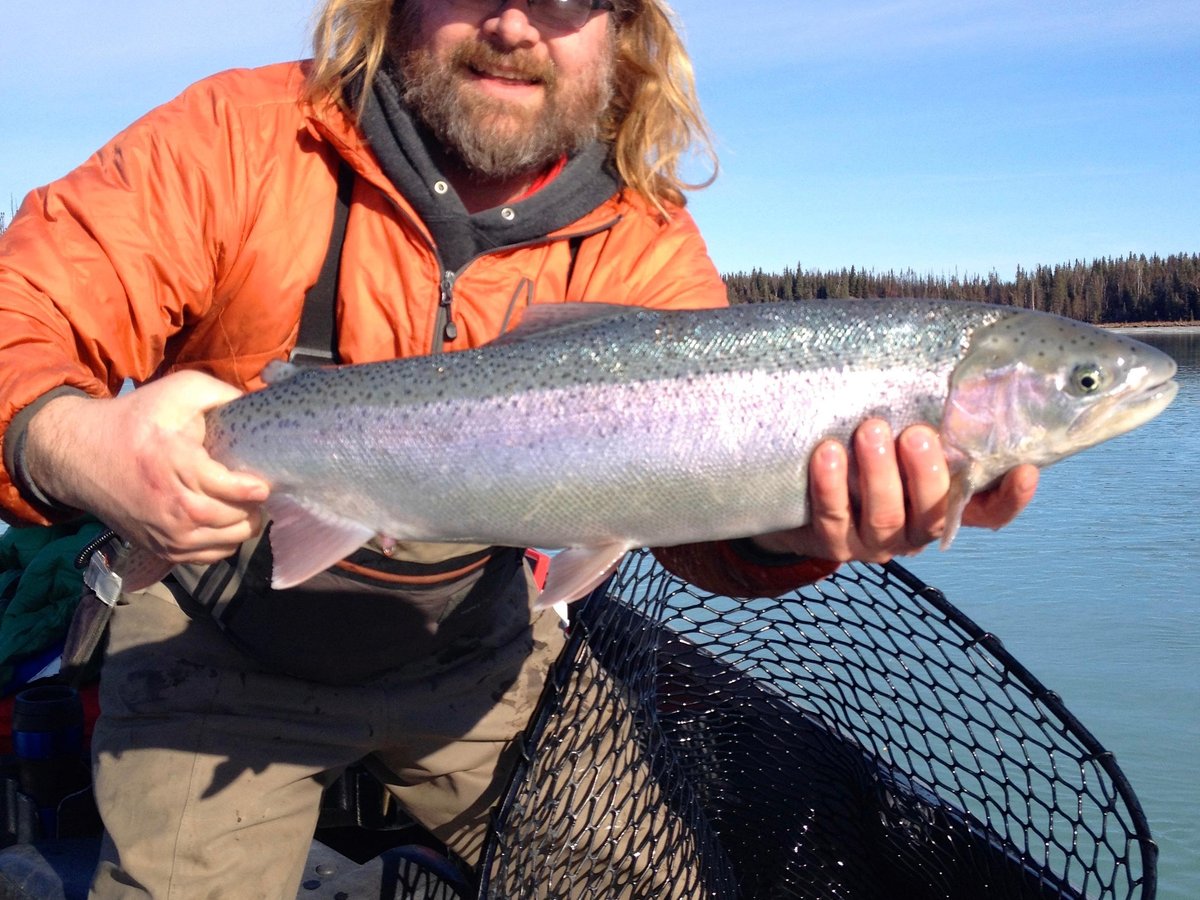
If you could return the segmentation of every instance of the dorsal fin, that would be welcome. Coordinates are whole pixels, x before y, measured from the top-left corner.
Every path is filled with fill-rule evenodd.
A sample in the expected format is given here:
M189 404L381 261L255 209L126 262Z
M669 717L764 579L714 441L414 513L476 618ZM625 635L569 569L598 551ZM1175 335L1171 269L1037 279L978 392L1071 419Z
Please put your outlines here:
M286 361L276 359L268 362L259 375L266 385L274 384L289 379L305 368Z
M583 324L597 322L621 315L626 315L636 312L639 308L619 304L584 302L534 304L525 308L520 323L512 330L495 339L492 343L508 343L561 330L567 330Z

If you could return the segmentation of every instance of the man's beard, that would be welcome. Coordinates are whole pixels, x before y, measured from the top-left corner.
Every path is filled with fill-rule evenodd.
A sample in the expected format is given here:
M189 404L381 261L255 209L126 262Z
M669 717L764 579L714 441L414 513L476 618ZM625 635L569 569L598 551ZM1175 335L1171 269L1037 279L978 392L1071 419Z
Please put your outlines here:
M605 51L603 65L572 84L563 84L550 61L538 61L525 51L500 52L486 42L468 39L457 45L445 63L421 46L399 51L394 60L402 96L410 109L475 177L485 180L501 180L541 170L586 145L598 135L600 121L613 95L612 53ZM535 109L479 94L465 84L472 70L484 72L504 71L507 75L542 84L544 102Z

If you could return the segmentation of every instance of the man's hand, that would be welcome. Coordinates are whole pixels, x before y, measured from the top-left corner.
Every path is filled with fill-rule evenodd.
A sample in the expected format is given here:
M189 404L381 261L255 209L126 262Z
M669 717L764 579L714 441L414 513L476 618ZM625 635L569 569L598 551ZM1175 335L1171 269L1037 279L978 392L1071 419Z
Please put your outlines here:
M212 563L227 556L263 527L259 508L269 493L269 486L258 477L229 470L211 458L204 449L204 411L240 396L238 389L198 372L178 372L117 398L100 400L65 395L48 402L29 422L25 452L27 472L40 489L61 503L91 512L125 538L173 562Z
M887 423L874 419L862 423L853 436L857 489L853 491L846 448L834 440L819 445L810 462L809 481L810 521L809 525L756 538L756 543L771 551L839 561L885 562L895 556L914 555L944 532L949 480L948 466L936 432L927 426L910 426L895 440ZM1038 483L1038 469L1024 464L1007 473L999 485L970 499L962 524L997 529L1012 521L1032 499Z

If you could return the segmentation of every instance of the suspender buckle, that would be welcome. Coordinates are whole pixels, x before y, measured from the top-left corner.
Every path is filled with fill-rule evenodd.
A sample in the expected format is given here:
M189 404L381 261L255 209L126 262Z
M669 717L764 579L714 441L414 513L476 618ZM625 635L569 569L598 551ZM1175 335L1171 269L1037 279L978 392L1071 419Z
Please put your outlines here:
M84 582L99 599L110 607L115 605L121 593L123 579L113 569L113 564L120 554L122 540L113 534L106 542L94 548L89 557L84 575Z

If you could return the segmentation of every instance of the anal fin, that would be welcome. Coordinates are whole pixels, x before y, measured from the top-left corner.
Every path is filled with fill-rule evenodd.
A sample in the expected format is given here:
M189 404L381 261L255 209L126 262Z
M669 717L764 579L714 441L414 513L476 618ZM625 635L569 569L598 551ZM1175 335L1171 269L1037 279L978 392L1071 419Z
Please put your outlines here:
M603 582L616 567L627 552L633 548L625 543L616 542L590 547L569 548L555 555L551 560L544 589L535 604L535 608L544 609L560 603L568 603L582 598Z

